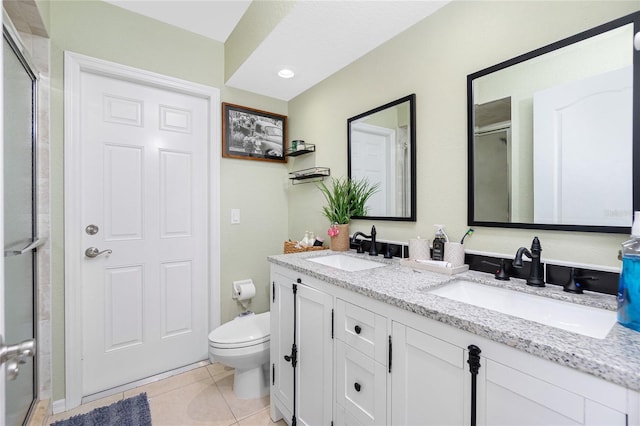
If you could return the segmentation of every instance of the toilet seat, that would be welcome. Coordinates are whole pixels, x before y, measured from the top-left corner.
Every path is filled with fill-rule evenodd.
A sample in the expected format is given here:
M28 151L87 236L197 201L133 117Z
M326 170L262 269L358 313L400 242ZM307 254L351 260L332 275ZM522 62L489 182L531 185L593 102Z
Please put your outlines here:
M255 315L255 314L238 317L222 325L211 332L208 337L210 348L229 349L247 347L261 344L270 341L270 329L269 312Z

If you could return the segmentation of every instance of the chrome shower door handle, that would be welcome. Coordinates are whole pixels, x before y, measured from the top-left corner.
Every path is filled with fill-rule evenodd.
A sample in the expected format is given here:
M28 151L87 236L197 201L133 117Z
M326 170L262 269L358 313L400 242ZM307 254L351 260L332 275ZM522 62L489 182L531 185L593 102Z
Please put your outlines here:
M94 258L104 254L110 255L113 251L111 249L107 249L102 251L95 247L90 247L85 250L85 256L89 258Z
M39 238L34 241L28 242L26 246L19 250L5 250L4 255L6 257L23 255L24 254L30 252L35 249L36 250L42 246L46 243L46 238Z
M36 343L34 339L28 339L20 343L13 345L5 345L2 337L0 334L0 365L6 364L6 368L7 378L10 380L15 380L19 373L19 368L20 364L26 364L26 357L34 357L36 352Z

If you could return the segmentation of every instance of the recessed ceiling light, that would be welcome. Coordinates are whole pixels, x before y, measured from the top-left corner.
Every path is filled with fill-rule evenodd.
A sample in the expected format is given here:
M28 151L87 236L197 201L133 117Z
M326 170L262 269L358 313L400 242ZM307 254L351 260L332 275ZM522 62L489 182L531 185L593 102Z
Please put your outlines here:
M279 71L278 74L281 78L287 78L285 79L291 78L295 75L294 71L285 68Z

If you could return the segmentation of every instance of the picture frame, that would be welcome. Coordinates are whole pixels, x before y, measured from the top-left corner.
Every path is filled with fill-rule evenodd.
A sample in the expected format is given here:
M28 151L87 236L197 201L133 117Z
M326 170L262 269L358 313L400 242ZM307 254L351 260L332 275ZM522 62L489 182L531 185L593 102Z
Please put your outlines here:
M222 157L229 158L286 163L287 137L287 116L263 111L256 109L228 103L222 103Z

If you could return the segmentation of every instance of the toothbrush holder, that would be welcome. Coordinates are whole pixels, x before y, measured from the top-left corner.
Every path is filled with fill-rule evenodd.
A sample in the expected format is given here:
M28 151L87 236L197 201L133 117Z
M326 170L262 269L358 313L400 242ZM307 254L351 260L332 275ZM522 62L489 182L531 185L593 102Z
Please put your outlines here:
M465 250L464 245L458 242L446 242L444 250L444 261L450 263L452 267L456 267L461 266L465 264Z

